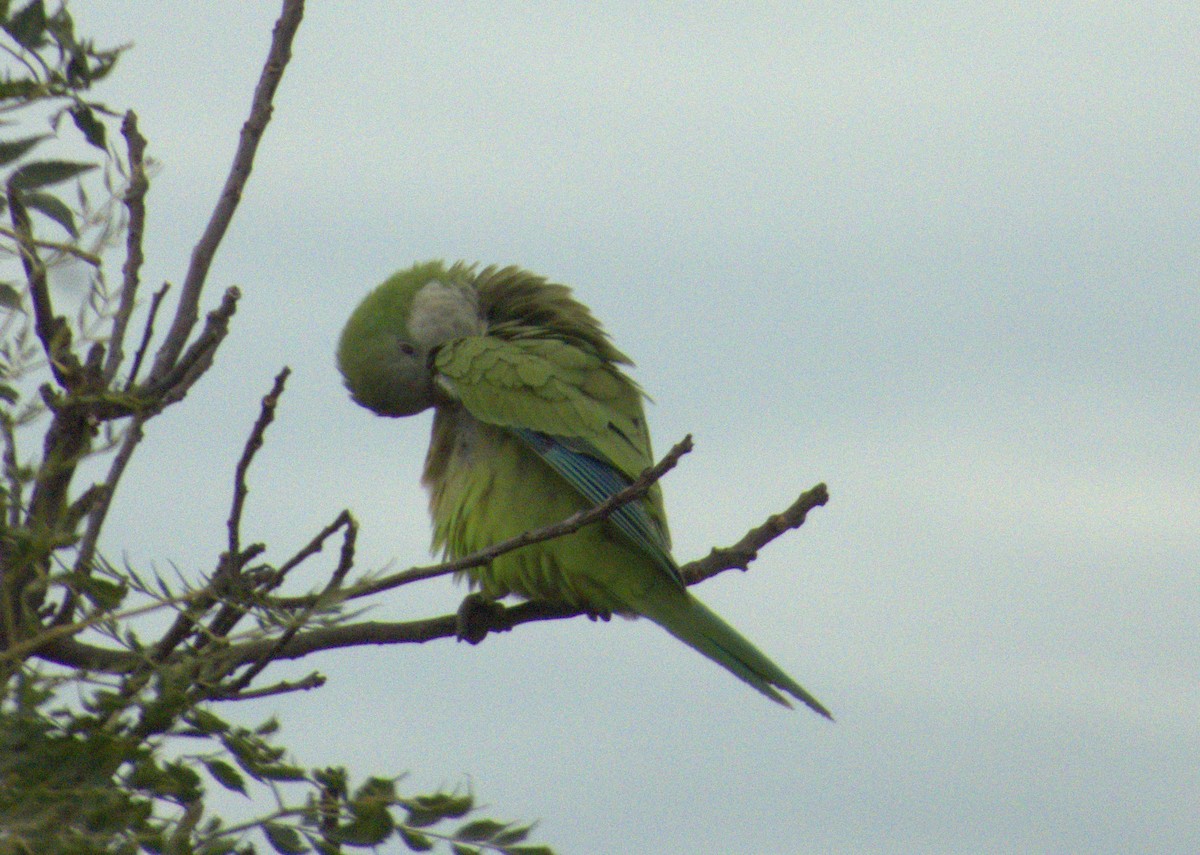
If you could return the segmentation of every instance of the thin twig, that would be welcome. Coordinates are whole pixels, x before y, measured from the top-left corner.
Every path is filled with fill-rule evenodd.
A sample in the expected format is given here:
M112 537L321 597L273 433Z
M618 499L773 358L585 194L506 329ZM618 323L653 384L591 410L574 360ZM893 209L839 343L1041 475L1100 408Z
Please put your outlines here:
M136 114L131 110L126 112L121 125L121 132L126 142L129 182L123 199L128 215L126 235L126 257L122 268L123 278L118 306L113 321L104 373L105 380L109 383L114 379L124 357L123 347L127 328L135 306L140 280L140 271L144 260L143 243L146 219L145 199L149 186L144 159L147 141L138 130Z
M13 231L28 284L34 313L35 330L44 350L54 377L63 389L72 389L79 375L79 362L70 351L71 331L62 318L55 315L48 285L45 265L38 254L36 243L33 237L31 220L17 190L10 183L7 189L7 199Z
M269 590L277 588L289 572L312 556L322 551L324 542L340 529L346 528L350 538L348 543L344 540L341 561L330 583L326 586L325 594L331 590L330 585L336 582L339 586L345 574L341 569L348 559L352 564L354 543L357 536L357 523L347 510L342 510L337 517L294 555L280 566L274 573ZM349 535L350 531L354 532L353 537ZM349 555L345 554L348 548L350 550ZM274 601L270 605L277 605Z
M608 517L622 506L640 498L694 447L689 433L656 464L646 470L626 488L593 507L576 513L560 522L523 533L458 559L431 566L412 568L351 586L345 591L346 600L360 598L415 582L463 571L470 568L487 564L498 556L532 544L564 536ZM282 607L308 606L312 597L293 598L281 598L273 603Z
M156 356L150 377L152 382L159 382L173 369L198 319L200 298L213 258L233 217L250 174L259 143L272 114L272 103L276 90L291 57L291 45L304 13L304 0L283 0L281 13L274 27L271 46L255 90L249 115L241 131L239 143L223 189L202 236L193 249L190 265L183 283L175 316L165 339Z
M99 610L94 614L71 624L48 628L33 636L0 652L0 663L19 661L32 654L41 656L43 649L52 649L57 645L98 624L108 621L120 622L159 610L165 607L189 602L197 597L197 592L192 592L168 599L158 600L152 603L118 612ZM104 648L92 648L97 651ZM86 648L91 645L81 645Z
M275 638L236 644L222 653L229 669L263 660L299 659L316 652L367 645L417 643L458 636L457 615L444 615L428 619L400 622L363 622L298 631L282 647ZM744 569L763 547L786 532L802 525L809 511L828 502L828 492L824 484L819 484L804 493L786 509L750 531L731 547L714 549L706 558L681 566L681 573L688 585L698 584L725 570ZM82 643L68 637L55 638L37 650L38 657L67 666L114 673L125 673L141 665L143 660L135 654ZM525 623L576 617L586 613L566 605L536 601L527 601L490 613L488 630L505 631ZM308 606L320 600L317 596L273 600L273 605ZM579 522L580 514L570 520L536 533L541 540L554 535L546 533L572 522L579 527L595 519ZM360 587L346 590L346 596L362 596ZM454 572L457 562L440 566L446 572ZM380 583L405 575L397 574L375 582ZM506 547L520 539L506 542Z
M314 672L299 681L281 681L273 685L258 689L252 690L239 689L235 690L226 690L206 695L207 700L218 701L236 701L257 699L300 691L307 691L323 687L326 682L326 678L318 672Z
M368 622L321 628L300 633L285 647L275 652L275 659L297 659L317 651L372 644L422 643L445 637L457 637L459 630L457 615L446 615L423 620L390 623ZM802 525L809 510L827 503L829 495L824 484L819 484L804 493L786 509L750 531L732 547L714 550L706 558L681 566L681 574L688 585L698 584L725 570L745 568L762 547L783 534ZM588 613L567 605L541 601L527 601L487 613L487 629L494 632L507 631L525 623L576 617ZM266 642L250 642L230 649L229 655L244 660L260 654Z
M27 243L38 248L51 250L75 257L94 267L100 267L103 261L98 255L86 251L72 244L29 237ZM0 234L20 242L21 236L15 230L0 226Z
M345 525L345 532L339 562L321 594L310 606L293 616L288 626L265 652L225 690L232 695L238 695L276 658L280 650L286 647L305 625L322 600L340 589L342 583L353 566L358 527L347 511L343 511L335 521L334 526ZM281 568L280 579L286 571Z
M81 538L73 571L76 576L86 575L90 570L100 534L118 484L133 453L143 437L143 416L135 415L127 426L119 449L110 464L107 477L102 483L95 503L89 511L84 532ZM73 620L76 597L75 591L69 590L53 621L53 625L63 625Z
M13 424L7 414L0 423L0 430L3 434L4 445L3 460L4 474L8 487L6 522L7 527L15 528L19 525L23 502L24 486L19 476L19 467L16 436Z
M205 372L211 364L212 358L217 348L228 332L228 326L241 295L239 288L231 287L225 291L221 305L209 313L203 331L165 375L151 383L146 393L148 397L158 399L158 409L164 408L182 399L190 388Z
M211 586L215 598L224 600L223 605L204 628L204 637L197 640L197 649L206 645L210 639L226 637L247 613L250 588L240 588L238 579L243 568L266 548L257 543L243 551L240 545L242 515L248 491L247 474L256 454L262 447L266 431L274 419L276 410L291 370L285 366L274 379L272 388L262 399L258 416L245 443L235 471L233 495L227 526L227 549L221 558ZM227 596L237 590L237 596ZM270 576L280 576L278 571Z
M266 430L273 421L278 403L291 371L286 365L274 379L272 389L262 398L259 415L244 445L243 451L235 470L234 489L230 513L227 521L228 541L228 551L230 555L238 555L240 551L240 527L245 500L249 490L246 479L249 468L255 455L262 447Z
M749 565L757 556L759 550L789 530L796 529L803 525L808 512L827 503L830 498L825 483L820 483L802 494L785 510L768 518L763 524L751 530L733 546L713 549L705 558L690 562L679 569L686 584L694 585L729 569L748 570Z
M170 282L164 282L160 289L153 294L149 308L148 314L141 341L137 349L124 387L124 391L129 391L133 386L153 335L154 322L164 297L170 288Z

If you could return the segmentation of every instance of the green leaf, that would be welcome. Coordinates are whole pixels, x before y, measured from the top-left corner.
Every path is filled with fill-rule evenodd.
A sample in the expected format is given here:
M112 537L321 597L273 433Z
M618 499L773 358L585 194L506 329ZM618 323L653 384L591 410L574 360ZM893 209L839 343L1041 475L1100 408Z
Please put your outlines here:
M39 143L48 138L49 134L42 134L0 143L0 166L6 165L20 158Z
M141 837L138 841L143 849L155 855L160 855L166 851L167 844L165 835L160 831L156 831Z
M21 310L23 306L23 297L22 292L9 282L0 282L0 307L15 311Z
M481 855L481 852L478 848L455 843L451 843L451 850L454 855Z
M43 92L43 87L37 81L29 79L0 80L0 101L11 100L22 100L31 99Z
M313 769L313 779L326 793L341 797L346 795L347 789L347 774L344 768L338 767L328 767L324 769Z
M448 818L458 818L470 811L473 805L473 798L469 795L458 796L448 793L434 793L436 794L419 796L405 803L408 814L405 824L416 827L426 827Z
M98 608L104 610L112 610L118 607L128 593L127 586L96 577L87 577L79 582L78 587L85 597Z
M27 206L37 210L57 223L65 229L71 237L78 237L78 232L76 227L73 213L69 207L55 196L44 193L31 192L22 195L22 200Z
M103 715L109 715L128 706L129 701L117 692L101 690L95 693L90 700L84 699L84 708Z
M182 803L193 802L203 796L200 775L181 761L165 763L163 769L165 776L151 787L152 791L159 795L172 798Z
M286 764L272 764L259 767L258 771L263 779L277 781L302 781L307 779L307 773L302 767Z
M299 833L292 827L275 823L263 823L262 828L271 846L281 855L300 855L309 851Z
M233 756L239 766L254 779L261 781L269 778L277 780L298 780L304 777L303 771L291 766L283 766L278 762L284 753L283 749L270 746L261 739L240 728L231 732L221 733L219 738L224 746Z
M201 760L203 764L214 779L226 789L247 795L243 776L230 764L220 760Z
M60 11L47 18L46 28L61 46L72 46L76 44L74 33L73 20L70 15L65 13L65 9L60 7Z
M401 826L397 828L397 834L411 851L420 852L432 851L434 844L430 838L413 830Z
M14 404L18 401L20 396L18 391L13 387L7 384L0 384L0 399L10 404Z
M140 652L144 649L143 645L135 631L127 628L124 632L124 641L131 651Z
M468 823L460 827L452 836L458 839L469 842L478 842L491 840L494 835L505 830L506 824L488 819L480 819Z
M146 704L143 709L139 723L139 729L148 734L167 732L174 723L180 710L179 705L173 698L169 700L156 700Z
M83 173L96 168L96 164L92 164L68 161L49 160L32 162L17 169L9 179L9 185L19 190L29 190L54 185L71 179Z
M507 855L556 855L550 847L538 845L533 846L523 846L511 847L504 850Z
M131 767L124 777L124 784L132 789L147 790L154 788L164 778L164 774L151 756L145 756L134 761Z
M354 799L356 803L377 804L381 803L388 804L395 801L395 782L390 779L371 777L354 792Z
M202 843L196 851L196 855L229 855L236 851L236 842L229 837L218 838Z
M90 106L79 102L68 110L76 126L84 135L88 143L102 151L107 152L106 143L106 126L98 120Z
M230 725L218 716L207 710L197 708L189 712L188 717L189 723L204 734L222 733L227 731Z
M12 16L4 28L14 40L27 49L33 49L39 46L44 40L44 34L47 22L43 0L35 0Z
M382 842L395 830L395 824L389 812L384 807L375 810L360 812L353 820L338 827L332 837L340 842L357 846L373 846Z
M494 845L507 846L524 841L528 836L532 826L514 826L494 835L491 840Z

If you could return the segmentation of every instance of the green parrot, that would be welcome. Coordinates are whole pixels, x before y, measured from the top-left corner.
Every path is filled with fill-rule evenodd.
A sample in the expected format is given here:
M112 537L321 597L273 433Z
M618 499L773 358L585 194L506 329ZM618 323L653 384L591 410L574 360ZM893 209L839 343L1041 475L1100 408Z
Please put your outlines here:
M350 317L340 337L336 359L353 401L380 415L401 418L434 408L432 436L421 479L430 494L434 549L453 559L588 509L627 486L654 462L640 387L621 370L632 362L616 348L586 307L573 298L569 289L516 267L476 269L466 264L432 261L398 272L366 296ZM643 499L622 506L608 518L569 535L513 550L466 574L488 601L511 595L568 604L594 615L644 616L776 702L790 706L778 688L829 718L829 712L810 694L687 590L672 554L661 492L656 483Z

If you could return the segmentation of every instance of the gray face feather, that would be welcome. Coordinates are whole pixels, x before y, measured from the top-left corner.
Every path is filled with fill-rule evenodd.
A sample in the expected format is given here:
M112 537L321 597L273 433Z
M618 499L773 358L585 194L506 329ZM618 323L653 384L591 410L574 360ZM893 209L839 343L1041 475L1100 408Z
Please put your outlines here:
M426 353L439 344L453 339L486 333L486 326L480 312L477 292L472 288L456 284L433 281L424 286L414 295L407 327L411 341L420 350Z

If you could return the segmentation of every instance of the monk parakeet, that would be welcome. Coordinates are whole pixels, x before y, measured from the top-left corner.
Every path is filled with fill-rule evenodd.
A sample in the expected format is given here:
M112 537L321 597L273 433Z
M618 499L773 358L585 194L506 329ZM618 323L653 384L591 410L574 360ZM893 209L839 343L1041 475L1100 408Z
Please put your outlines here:
M432 435L422 480L430 495L434 548L453 559L561 520L622 490L654 462L643 410L643 393L622 369L631 364L569 289L515 267L476 269L472 266L433 261L396 273L368 295L352 314L340 337L336 360L354 401L379 415L401 418L434 408ZM661 493L656 483L643 499L626 505L606 519L564 537L525 546L466 573L485 598L496 599L509 595L568 604L596 615L645 616L773 700L790 706L778 688L825 716L830 714L817 700L687 590L673 558Z

